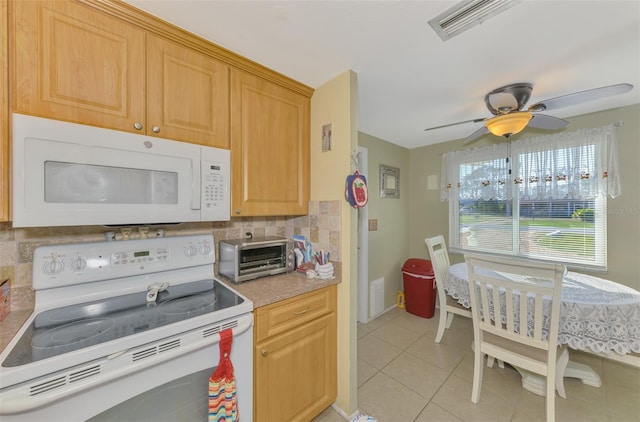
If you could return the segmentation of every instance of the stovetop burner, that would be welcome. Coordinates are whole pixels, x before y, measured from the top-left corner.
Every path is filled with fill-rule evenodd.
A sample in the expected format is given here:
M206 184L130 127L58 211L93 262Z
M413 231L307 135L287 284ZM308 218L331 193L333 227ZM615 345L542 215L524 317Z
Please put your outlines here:
M171 287L159 294L156 302L146 303L146 291L48 310L36 315L32 323L3 363L4 367L18 366L59 355L80 349L160 327L239 304L244 301L215 280L201 280Z
M109 331L114 325L114 320L107 318L90 318L90 319L72 322L68 324L62 325L49 330L45 330L32 338L32 347L39 349L51 349L62 346L62 347L81 342L86 344L90 344L92 340L101 335L108 335Z
M215 295L207 294L198 294L196 295L172 299L162 302L158 307L158 311L163 314L172 315L188 314L190 315L198 312L208 307L214 306L216 300Z

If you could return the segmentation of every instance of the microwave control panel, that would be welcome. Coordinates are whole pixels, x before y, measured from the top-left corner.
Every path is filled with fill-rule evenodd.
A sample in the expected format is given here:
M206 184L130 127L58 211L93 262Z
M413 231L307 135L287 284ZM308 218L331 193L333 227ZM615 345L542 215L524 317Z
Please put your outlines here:
M204 156L201 162L201 221L218 221L230 219L230 154L228 150L208 148L205 150L210 153L214 153L220 157Z

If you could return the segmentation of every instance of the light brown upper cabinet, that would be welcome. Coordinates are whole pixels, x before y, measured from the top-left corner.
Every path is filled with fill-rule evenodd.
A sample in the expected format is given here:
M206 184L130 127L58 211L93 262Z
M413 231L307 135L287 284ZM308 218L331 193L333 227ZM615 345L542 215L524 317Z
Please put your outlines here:
M231 144L232 166L232 216L304 215L308 213L310 156L310 98L304 95L243 71L231 69Z
M229 67L225 64L173 42L151 35L147 35L147 123L152 125L150 130L155 133L157 128L159 136L211 146L229 149L230 144L229 119Z
M7 8L8 2L5 0L0 0L0 221L9 221L10 216L9 203L9 154L10 148L8 120L9 113L8 94L8 17Z
M229 148L229 66L195 50L155 35L127 22L80 3L66 0L13 1L11 14L15 36L13 43L14 64L13 108L16 112L217 147Z

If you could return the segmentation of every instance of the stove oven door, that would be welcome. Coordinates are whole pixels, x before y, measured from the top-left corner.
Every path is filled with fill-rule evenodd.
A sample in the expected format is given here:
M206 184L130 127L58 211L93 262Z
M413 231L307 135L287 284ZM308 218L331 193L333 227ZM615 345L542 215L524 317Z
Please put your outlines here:
M28 382L14 388L0 390L0 413L3 422L44 420L51 421L194 421L208 420L208 380L219 360L219 334L208 335L206 331L222 329L232 323L234 336L231 355L236 383L239 414L243 420L252 420L253 382L253 314L244 314L234 318L197 329L202 340L186 344L186 335L178 336L124 351L81 366L91 366L93 375L78 379L50 392L35 395L36 382ZM53 382L63 382L71 377L64 372L50 375L51 380L38 380L38 385ZM80 372L77 367L66 372L76 374Z
M89 419L88 422L129 421L206 421L208 417L208 380L216 367L211 367L179 378L137 395Z

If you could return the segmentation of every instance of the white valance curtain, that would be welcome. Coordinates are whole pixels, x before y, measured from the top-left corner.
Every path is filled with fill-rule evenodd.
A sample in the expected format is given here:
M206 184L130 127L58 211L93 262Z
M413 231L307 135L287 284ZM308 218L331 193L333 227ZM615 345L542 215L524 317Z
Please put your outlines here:
M441 201L464 199L502 199L511 197L511 183L509 183L509 164L508 160L509 148L508 143L504 142L492 146L449 152L443 154L441 172Z
M612 124L599 128L583 129L565 133L536 137L479 148L448 152L443 155L441 173L441 201L467 199L511 199L517 187L521 199L590 199L602 195L608 195L613 198L621 194L617 146L616 128Z

